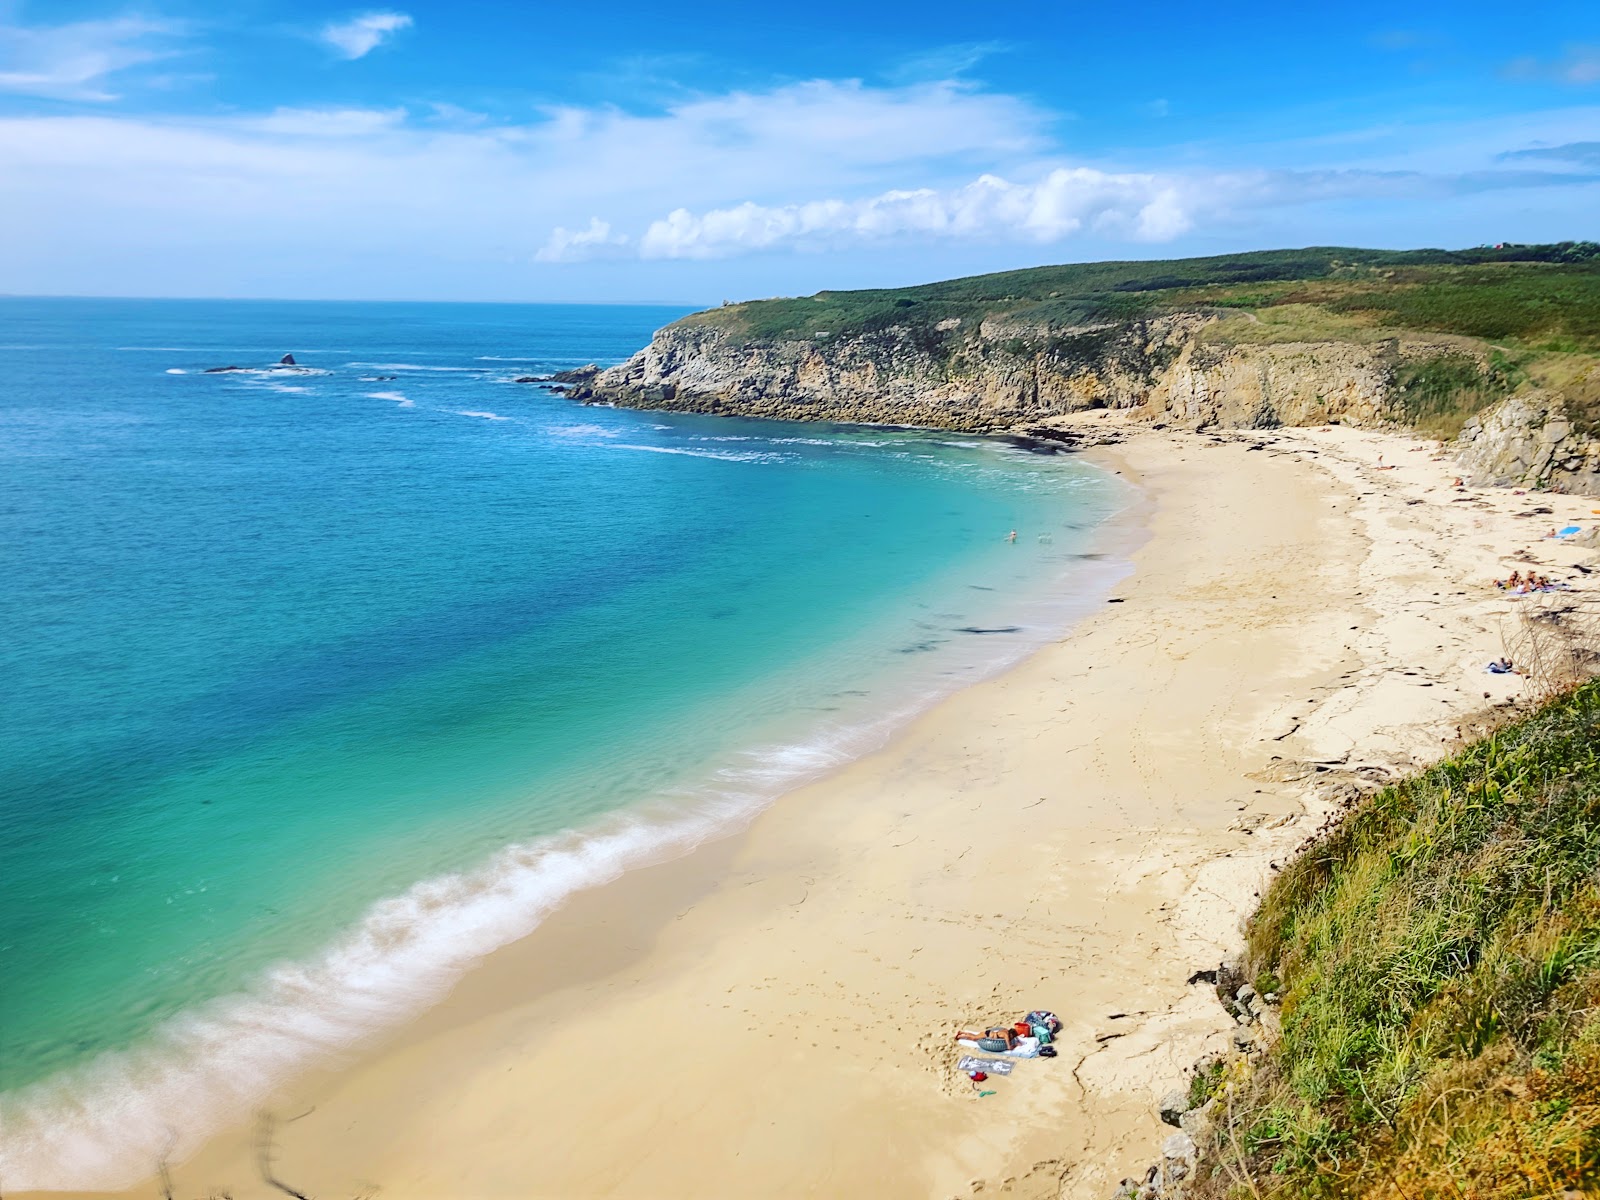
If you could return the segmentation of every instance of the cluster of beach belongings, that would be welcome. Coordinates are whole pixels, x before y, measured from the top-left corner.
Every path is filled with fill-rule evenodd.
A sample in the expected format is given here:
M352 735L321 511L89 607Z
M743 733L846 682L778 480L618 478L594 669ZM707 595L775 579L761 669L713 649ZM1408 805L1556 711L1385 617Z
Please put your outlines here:
M1009 1026L989 1027L981 1033L970 1030L957 1030L956 1043L966 1049L1002 1055L1004 1059L986 1059L964 1054L957 1063L957 1069L966 1075L977 1088L992 1075L1006 1076L1012 1072L1015 1059L1057 1056L1055 1048L1051 1043L1061 1027L1059 1019L1049 1011L1035 1010ZM991 1091L979 1091L980 1096L995 1094Z
M1525 576L1516 571L1507 579L1494 581L1496 587L1515 596L1570 590L1570 585L1564 582L1553 582L1547 577L1531 571Z

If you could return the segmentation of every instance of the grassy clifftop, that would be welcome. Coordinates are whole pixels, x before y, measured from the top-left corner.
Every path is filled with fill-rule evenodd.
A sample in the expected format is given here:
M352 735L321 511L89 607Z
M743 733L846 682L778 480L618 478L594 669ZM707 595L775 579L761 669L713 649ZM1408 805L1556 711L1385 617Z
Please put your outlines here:
M1264 897L1249 934L1258 991L1280 991L1282 1035L1248 1077L1222 1088L1207 1195L1498 1199L1600 1195L1600 684L1592 681L1420 775L1365 801L1283 872Z
M1448 333L1492 340L1515 339L1537 349L1600 351L1600 246L1589 242L1493 249L1388 251L1325 247L1163 261L1097 263L1039 267L897 289L822 292L810 297L752 301L692 315L685 322L716 325L739 337L754 340L837 338L907 324L931 327L956 319L968 324L1001 314L1035 324L1072 325L1143 318L1166 312L1208 308L1261 310L1290 305L1317 310L1330 330L1381 327Z

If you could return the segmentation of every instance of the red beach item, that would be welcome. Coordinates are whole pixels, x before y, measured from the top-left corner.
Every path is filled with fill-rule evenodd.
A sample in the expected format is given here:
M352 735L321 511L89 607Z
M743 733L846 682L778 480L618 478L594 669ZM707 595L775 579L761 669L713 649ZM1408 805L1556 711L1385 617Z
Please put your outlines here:
M988 1077L986 1072L979 1070L972 1071L969 1077L973 1082L978 1083L986 1081Z

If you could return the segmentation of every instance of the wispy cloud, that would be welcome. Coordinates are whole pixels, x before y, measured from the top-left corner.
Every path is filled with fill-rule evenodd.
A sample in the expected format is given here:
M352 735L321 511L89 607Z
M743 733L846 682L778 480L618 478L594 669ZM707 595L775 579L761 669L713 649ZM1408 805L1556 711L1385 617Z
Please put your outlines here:
M913 54L892 65L885 73L886 78L901 83L923 81L955 80L970 71L985 59L1010 49L1009 44L998 41L985 41L944 45Z
M1508 77L1516 79L1553 81L1575 86L1588 86L1600 83L1600 45L1575 45L1567 48L1566 52L1560 59L1546 60L1531 56L1518 57L1506 65L1504 72Z
M0 91L58 99L104 102L119 98L107 88L111 75L175 54L171 39L182 31L176 23L126 17L44 27L0 26Z
M1600 141L1585 141L1545 147L1536 147L1507 152L1498 156L1501 161L1535 160L1547 163L1567 164L1574 168L1600 171Z
M356 16L346 21L330 23L321 29L320 38L344 58L351 60L362 58L399 32L411 27L414 22L410 15L395 11L375 11Z
M867 267L844 256L870 251L927 273L986 262L981 246L1075 246L1086 256L1181 242L1187 249L1268 238L1307 245L1337 228L1356 240L1426 212L1430 236L1480 241L1484 212L1517 214L1533 202L1560 214L1592 212L1599 172L1577 161L1600 116L1591 106L1471 125L1398 127L1354 145L1298 144L1251 148L1250 158L1163 154L1181 166L1070 160L1049 134L1057 115L1024 98L948 82L883 88L848 80L819 80L779 87L690 97L650 112L568 105L513 123L478 114L371 106L285 107L223 117L72 115L0 117L0 227L24 233L8 244L0 284L6 291L138 290L162 294L347 293L354 278L368 295L415 295L421 278L438 295L516 295L543 288L541 265L586 260L596 267L564 275L560 288L686 287L718 289L737 272L717 262L755 254L793 256L794 266L763 262L759 287L772 290L816 278L809 251L843 251L836 270L864 280ZM1551 151L1508 160L1497 157L1527 147Z
M559 226L553 229L545 243L534 255L536 262L569 262L580 261L596 256L608 248L621 248L630 241L625 235L614 234L610 223L592 217L585 228L575 231Z
M1374 33L1368 39L1369 43L1378 49L1394 52L1421 48L1431 43L1434 39L1416 30L1402 29L1389 29Z
M398 127L407 117L406 109L302 109L281 107L266 116L241 119L234 123L236 128L270 134L316 138L358 138Z

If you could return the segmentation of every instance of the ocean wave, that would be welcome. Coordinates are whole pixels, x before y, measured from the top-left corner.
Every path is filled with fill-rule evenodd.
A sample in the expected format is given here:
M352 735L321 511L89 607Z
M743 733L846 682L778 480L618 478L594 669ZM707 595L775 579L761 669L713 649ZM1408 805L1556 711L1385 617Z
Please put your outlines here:
M510 419L510 418L491 412L486 411L464 410L453 410L458 415L473 417L496 421L502 421Z
M266 367L255 368L233 367L208 369L200 373L221 376L243 376L256 377L287 376L326 376L333 373L326 369L296 365L292 366L275 365Z
M164 372L169 375L186 375L190 373L187 370L180 368L169 368Z
M236 354L241 355L280 355L283 351L279 349L266 348L259 346L246 347L190 346L120 346L115 348L118 352L168 352L216 355ZM349 353L349 349L337 348L297 348L293 351L297 356L302 354Z
M842 443L837 439L793 436L787 437L767 437L748 435L698 435L690 439L697 442L758 442L770 445L804 445L824 447L832 447Z
M597 437L612 438L620 436L620 431L593 424L579 424L567 426L554 426L546 428L544 432L552 436L567 437Z
M369 398L395 402L401 407L415 407L415 402L399 392L376 392L364 394Z
M612 881L626 870L667 853L686 851L716 828L715 816L699 815L660 827L635 819L592 831L506 847L478 871L431 879L373 907L353 931L310 962L277 966L252 993L231 996L174 1019L138 1050L106 1055L88 1065L0 1098L7 1186L12 1189L113 1189L131 1186L165 1151L180 1159L221 1128L241 1122L260 1100L287 1077L436 1003L471 965L490 952L529 933L572 893Z
M349 367L388 371L405 371L455 373L472 373L479 374L488 369L479 367L433 366L409 363L353 361L345 365Z
M465 973L492 952L531 933L573 894L611 882L627 871L689 852L701 843L739 828L775 798L883 746L893 731L948 691L1012 663L1066 620L1091 610L1127 564L1061 567L1077 588L1048 587L1002 614L1033 637L960 639L961 657L932 676L920 675L886 692L852 690L851 713L799 738L771 739L730 756L697 787L680 787L643 805L595 820L583 828L505 846L471 870L430 878L370 907L353 927L313 956L265 971L250 988L173 1017L137 1045L0 1096L0 1158L12 1190L118 1190L139 1181L163 1153L179 1160L222 1129L239 1125L277 1088L293 1077L363 1043L439 1002ZM661 452L724 456L727 452L638 447ZM964 611L943 616L969 623L978 615Z
M704 458L738 462L767 463L786 461L790 456L781 453L756 451L730 451L615 443L614 448L618 449Z
M431 878L372 906L353 929L310 960L272 967L252 990L220 999L169 1020L137 1049L105 1054L89 1063L0 1097L0 1157L12 1190L121 1189L138 1181L163 1154L179 1160L222 1129L239 1124L283 1081L437 1004L472 966L497 949L528 935L575 893L614 881L628 870L688 853L704 841L737 828L783 792L810 781L883 744L891 727L910 714L907 708L858 726L826 728L807 742L761 746L738 754L700 789L682 791L635 812L614 814L586 828L504 847L475 870Z

